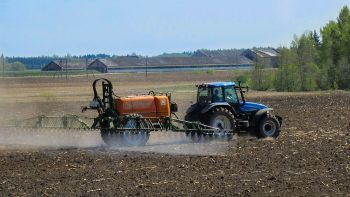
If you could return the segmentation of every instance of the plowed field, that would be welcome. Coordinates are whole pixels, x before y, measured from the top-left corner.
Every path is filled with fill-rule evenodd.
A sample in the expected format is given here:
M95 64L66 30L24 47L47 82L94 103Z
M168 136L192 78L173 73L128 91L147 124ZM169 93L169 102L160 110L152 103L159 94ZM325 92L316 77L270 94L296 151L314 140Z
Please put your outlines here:
M23 134L30 131L4 130L0 131L0 196L166 196L234 196L238 195L251 196L288 196L292 195L313 196L327 195L334 196L345 196L350 194L350 94L346 92L321 92L305 94L286 94L262 93L263 96L250 96L250 100L263 103L274 108L276 113L284 118L281 135L276 139L259 139L241 134L229 142L192 143L184 136L172 134L151 134L151 139L145 147L131 148L109 148L103 145L98 133L59 134L52 131L39 131ZM63 102L46 101L44 106L34 102L35 108L26 102L10 103L0 105L3 110L22 108L25 116L34 109L52 113L55 109L70 111L71 107L82 102ZM177 100L181 108L189 105L191 95ZM173 97L180 97L178 92Z

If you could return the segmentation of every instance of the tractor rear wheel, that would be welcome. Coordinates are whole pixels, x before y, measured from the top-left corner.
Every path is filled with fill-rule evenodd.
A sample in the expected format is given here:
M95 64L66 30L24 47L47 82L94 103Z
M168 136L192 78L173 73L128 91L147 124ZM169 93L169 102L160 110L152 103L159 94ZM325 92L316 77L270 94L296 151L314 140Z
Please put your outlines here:
M260 121L260 122L258 130L258 137L264 138L267 137L274 137L274 138L278 137L278 136L280 132L280 124L278 120L275 116L268 114Z
M216 132L214 132L214 137L220 138L221 139L225 139L225 138L229 139L233 137L232 133L228 133L224 131L226 130L235 130L236 126L235 122L234 114L226 108L220 107L218 107L211 111L209 115L209 125L212 127L219 128L220 130Z

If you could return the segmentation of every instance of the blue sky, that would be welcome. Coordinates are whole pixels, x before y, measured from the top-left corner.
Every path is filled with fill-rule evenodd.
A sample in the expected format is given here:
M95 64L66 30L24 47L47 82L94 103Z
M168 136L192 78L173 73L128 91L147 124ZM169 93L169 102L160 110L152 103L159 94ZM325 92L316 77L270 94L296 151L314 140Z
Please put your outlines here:
M246 1L238 0L123 0L0 0L0 52L7 56L21 56L62 55L68 54L77 55L96 53L102 53L122 55L129 54L133 52L144 55L156 55L165 52L174 52L191 51L203 48L212 49L249 48L255 46L288 46L295 34L299 35L308 30L319 29L331 20L335 20L341 8L345 5L350 6L349 0L255 0Z

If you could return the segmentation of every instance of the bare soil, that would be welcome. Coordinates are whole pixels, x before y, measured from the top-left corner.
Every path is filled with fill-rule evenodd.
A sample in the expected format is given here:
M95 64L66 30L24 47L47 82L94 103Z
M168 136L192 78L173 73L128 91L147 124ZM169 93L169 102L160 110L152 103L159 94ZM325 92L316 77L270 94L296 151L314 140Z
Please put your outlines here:
M350 92L287 93L253 92L248 95L250 100L263 103L274 108L276 113L284 118L281 135L276 139L258 139L242 134L230 142L209 144L190 144L186 141L182 144L151 144L143 149L119 149L109 148L96 141L90 146L73 146L78 142L72 141L65 146L53 146L40 144L27 146L14 143L5 143L5 139L0 139L0 196L140 196L215 196L318 196L323 195L338 196L346 196L350 194ZM73 88L74 92L63 92L66 82L45 80L41 78L15 80L13 84L6 86L2 80L2 91L0 108L3 119L10 117L20 118L43 113L48 114L74 113L79 114L80 106L89 100L90 92L90 81L83 79L76 79L69 88ZM120 92L125 93L141 91L143 83L147 88L170 85L173 83L154 73L153 81L133 82L128 83L127 77L119 82ZM14 94L21 98L29 87L35 92L27 91L31 96L44 86L61 89L52 96L27 97L27 101L16 98L9 100ZM174 92L174 99L179 103L180 111L184 111L194 96L193 92ZM196 83L200 78L186 81L186 77L167 74L172 80L186 84ZM230 79L230 75L220 74L219 80ZM184 152L175 152L184 146L192 148ZM8 131L0 130L0 137L8 136ZM220 147L216 152L207 151L209 147ZM89 138L97 138L99 134L89 134ZM74 99L69 99L68 94L77 94ZM69 136L70 140L75 139L80 140L79 136ZM200 147L200 155L197 149L193 153L194 147ZM85 139L87 135L81 134L81 140ZM79 95L84 95L83 99L79 100ZM57 98L67 98L67 100L57 100ZM20 138L22 134L14 132ZM56 134L58 138L62 135Z

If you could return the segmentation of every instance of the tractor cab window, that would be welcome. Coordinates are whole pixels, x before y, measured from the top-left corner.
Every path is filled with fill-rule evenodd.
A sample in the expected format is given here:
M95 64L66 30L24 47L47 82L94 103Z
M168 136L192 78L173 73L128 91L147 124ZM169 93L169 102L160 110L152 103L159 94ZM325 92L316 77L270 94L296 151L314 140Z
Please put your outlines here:
M213 90L213 102L224 102L224 98L223 94L222 87L214 87Z
M235 90L233 86L227 86L229 87L225 87L224 94L225 94L225 98L226 102L231 103L238 103L238 98Z
M198 103L210 103L211 101L211 97L210 92L208 87L204 86L200 87L198 87L198 93L197 97Z

